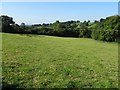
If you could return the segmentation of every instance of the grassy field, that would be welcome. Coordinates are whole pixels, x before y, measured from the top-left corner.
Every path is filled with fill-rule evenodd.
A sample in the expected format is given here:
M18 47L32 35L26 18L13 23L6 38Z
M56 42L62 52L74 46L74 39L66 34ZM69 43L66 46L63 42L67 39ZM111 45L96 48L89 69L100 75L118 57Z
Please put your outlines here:
M118 88L118 44L116 43L110 43L98 41L92 40L94 39L78 38L68 38L58 37L39 35L27 35L11 34L7 34L3 33L2 36L2 47L3 51L2 56L2 74L3 86L5 87L7 86L12 87L33 88L68 88L72 87L85 88Z

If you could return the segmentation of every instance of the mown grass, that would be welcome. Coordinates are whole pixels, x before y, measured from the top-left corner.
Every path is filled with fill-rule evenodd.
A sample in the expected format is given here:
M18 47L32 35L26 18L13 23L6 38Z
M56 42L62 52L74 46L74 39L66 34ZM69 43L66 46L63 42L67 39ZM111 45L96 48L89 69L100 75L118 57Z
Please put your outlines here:
M2 46L3 44L2 49L3 50L2 57L2 74L3 86L5 87L11 85L14 87L29 88L81 88L118 88L118 47L117 43L111 43L96 41L92 39L80 38L66 38L49 36L39 35L27 35L11 34L7 34L3 33L2 36L2 41L3 39Z

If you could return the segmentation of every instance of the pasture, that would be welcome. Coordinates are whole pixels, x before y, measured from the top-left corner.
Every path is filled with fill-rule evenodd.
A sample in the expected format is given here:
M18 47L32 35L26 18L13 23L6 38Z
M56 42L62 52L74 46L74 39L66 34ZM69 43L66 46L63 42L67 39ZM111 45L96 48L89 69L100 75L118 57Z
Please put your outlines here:
M118 45L117 43L113 43L98 41L92 39L84 38L74 38L58 37L52 36L38 35L12 34L2 33L2 73L3 87L10 87L31 88L118 88Z

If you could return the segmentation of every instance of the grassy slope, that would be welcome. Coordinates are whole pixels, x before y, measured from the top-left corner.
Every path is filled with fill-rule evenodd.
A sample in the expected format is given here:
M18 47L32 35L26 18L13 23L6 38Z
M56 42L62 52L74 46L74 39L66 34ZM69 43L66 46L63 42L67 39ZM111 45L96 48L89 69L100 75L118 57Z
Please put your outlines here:
M6 33L2 34L3 38L3 52L2 57L3 55L3 61L2 65L3 69L2 74L3 72L3 82L7 84L12 84L17 86L18 87L25 87L29 88L38 87L84 87L88 88L91 87L95 88L114 87L118 87L117 77L118 65L118 45L115 43L108 43L97 41L91 39L79 38L63 38L59 37L43 36L29 36L25 35L9 34L4 34Z

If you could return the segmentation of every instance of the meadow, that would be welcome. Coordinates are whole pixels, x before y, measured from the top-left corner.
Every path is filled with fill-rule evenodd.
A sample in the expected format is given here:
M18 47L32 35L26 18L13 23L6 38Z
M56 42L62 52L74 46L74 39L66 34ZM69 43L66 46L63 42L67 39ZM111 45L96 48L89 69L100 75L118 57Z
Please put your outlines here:
M97 41L92 39L84 38L71 38L40 35L13 34L2 33L2 75L3 87L9 87L30 88L118 88L118 44L113 42L112 43L108 42Z

